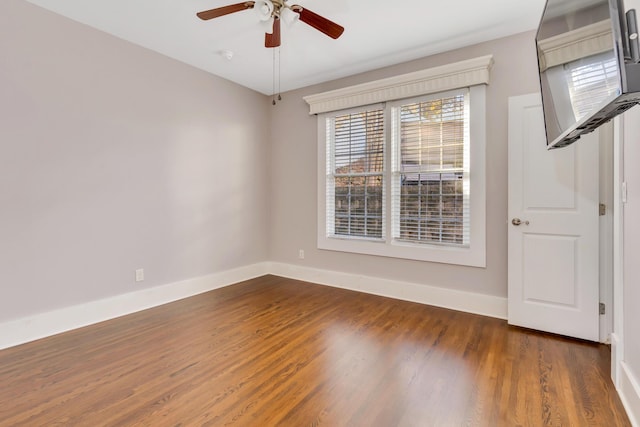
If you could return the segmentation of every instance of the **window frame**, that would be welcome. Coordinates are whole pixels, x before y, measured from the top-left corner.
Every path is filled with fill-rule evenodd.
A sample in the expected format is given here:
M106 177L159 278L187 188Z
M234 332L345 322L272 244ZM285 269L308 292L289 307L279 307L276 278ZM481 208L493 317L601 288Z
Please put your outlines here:
M385 114L385 157L383 193L383 205L385 221L382 239L370 239L345 236L330 236L327 229L327 193L328 185L327 156L331 154L327 146L327 118L370 108L374 105L369 105L318 114L318 172L317 245L319 249L387 257L478 267L486 267L486 173L485 169L486 157L486 87L483 83L468 87L470 115L469 121L470 143L470 240L468 246L459 247L437 244L415 243L392 239L391 232L393 228L391 206L391 181L393 172L391 150L391 131L392 106L411 102L414 97L384 104ZM441 93L430 93L416 99L425 99L446 94L452 91L438 91Z

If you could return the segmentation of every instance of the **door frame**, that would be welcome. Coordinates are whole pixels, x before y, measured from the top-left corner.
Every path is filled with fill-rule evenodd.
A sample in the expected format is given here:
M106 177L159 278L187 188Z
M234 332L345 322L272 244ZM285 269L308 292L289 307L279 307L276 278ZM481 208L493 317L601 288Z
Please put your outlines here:
M600 302L605 304L605 315L600 315L599 324L600 343L610 344L613 327L614 300L613 296L615 259L614 254L614 228L615 216L618 211L615 205L614 190L615 186L614 173L615 168L616 134L614 123L604 124L600 129L599 170L600 168L599 192L600 202L606 205L606 214L599 218L599 257L600 271L599 286Z
M624 305L623 297L624 293L624 242L623 238L624 224L622 188L624 181L624 114L613 119L614 132L613 143L613 221L611 233L612 237L612 250L613 254L612 267L613 278L612 283L612 319L610 336L611 346L611 377L616 388L621 389L621 376L620 367L624 357L624 315L623 311Z

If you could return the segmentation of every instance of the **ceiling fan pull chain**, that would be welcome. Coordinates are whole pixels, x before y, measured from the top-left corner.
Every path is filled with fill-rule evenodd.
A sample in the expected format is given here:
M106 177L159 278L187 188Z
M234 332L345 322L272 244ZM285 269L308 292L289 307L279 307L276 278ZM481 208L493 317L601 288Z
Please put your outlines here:
M278 97L278 101L282 101L281 92L281 51L279 46L278 49Z
M272 86L272 90L273 96L272 105L276 106L276 58L275 49L272 50L273 59L273 67Z

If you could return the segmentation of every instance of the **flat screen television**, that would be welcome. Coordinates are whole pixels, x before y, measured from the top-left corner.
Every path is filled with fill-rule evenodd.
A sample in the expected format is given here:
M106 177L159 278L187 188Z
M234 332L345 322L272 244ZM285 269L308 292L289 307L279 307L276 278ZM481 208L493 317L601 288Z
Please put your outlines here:
M548 148L560 148L576 142L582 135L588 133L640 102L640 59L635 10L625 13L623 0L547 0L536 38L539 73Z

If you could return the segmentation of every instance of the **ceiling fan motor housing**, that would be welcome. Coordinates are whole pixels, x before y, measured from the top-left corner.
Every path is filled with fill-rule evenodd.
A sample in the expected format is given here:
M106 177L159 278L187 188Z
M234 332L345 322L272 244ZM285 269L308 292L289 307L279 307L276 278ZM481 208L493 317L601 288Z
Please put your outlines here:
M271 18L280 17L282 8L287 8L290 6L286 5L286 0L256 0L254 5L254 9L257 13L262 21L266 21Z

